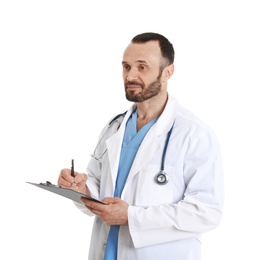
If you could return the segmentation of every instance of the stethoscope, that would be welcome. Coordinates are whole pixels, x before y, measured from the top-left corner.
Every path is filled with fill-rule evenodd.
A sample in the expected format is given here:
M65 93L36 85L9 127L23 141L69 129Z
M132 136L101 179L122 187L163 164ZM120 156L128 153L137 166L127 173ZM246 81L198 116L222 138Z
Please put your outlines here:
M125 115L127 111L125 113L119 114L112 119L109 123L107 128L104 133L101 137L97 143L97 144L94 150L93 154L91 154L91 157L98 161L100 161L103 157L106 152L107 152L107 148L103 149L103 153L102 151L99 155L97 152L98 149L100 144L105 137L106 139L106 134L109 128L113 127L114 123L117 123L117 130L116 128L117 132Z
M171 134L173 130L174 122L173 124L169 132L168 132L166 141L163 152L162 156L161 167L160 172L156 174L154 179L156 183L160 185L164 185L168 183L169 179L168 175L167 174L164 170L165 160L168 146ZM114 122L118 122L118 124L117 131L119 128L121 123L118 119L123 116L123 118L126 112L125 113L117 115L115 118L113 118L109 124L107 129L103 135L98 142L98 144L97 144L93 154L91 155L94 159L99 160L103 157L107 150L107 148L100 154L96 154L97 149L99 145L105 136L106 133L109 127L110 128L112 126Z
M161 168L159 172L159 173L156 174L154 180L155 178L155 182L160 185L164 185L168 183L169 179L167 174L164 170L164 166L165 160L167 149L171 134L173 130L174 122L169 132L168 133L166 141L164 148L162 157Z

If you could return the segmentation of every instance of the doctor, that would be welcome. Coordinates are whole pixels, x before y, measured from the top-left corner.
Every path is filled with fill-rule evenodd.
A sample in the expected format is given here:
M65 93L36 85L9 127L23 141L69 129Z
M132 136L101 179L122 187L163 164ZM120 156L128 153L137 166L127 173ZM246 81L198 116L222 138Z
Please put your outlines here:
M124 52L122 63L126 99L135 102L126 113L116 116L103 129L93 155L87 167L87 174L75 172L75 177L71 177L71 169L62 169L58 179L58 184L65 187L74 189L103 201L105 205L83 199L84 206L77 206L85 213L95 217L90 245L89 260L96 260L196 260L201 259L201 237L202 233L217 227L222 216L223 194L223 177L220 152L217 140L212 130L177 102L167 91L168 81L174 73L174 50L172 45L164 36L154 33L143 33L134 37Z

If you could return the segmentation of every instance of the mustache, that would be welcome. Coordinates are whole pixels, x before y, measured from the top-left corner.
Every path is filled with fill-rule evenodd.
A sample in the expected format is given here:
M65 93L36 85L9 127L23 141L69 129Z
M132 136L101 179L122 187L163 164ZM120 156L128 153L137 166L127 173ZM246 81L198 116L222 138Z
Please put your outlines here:
M144 85L136 81L127 81L126 84L126 86L131 85L137 85L143 87L144 87Z

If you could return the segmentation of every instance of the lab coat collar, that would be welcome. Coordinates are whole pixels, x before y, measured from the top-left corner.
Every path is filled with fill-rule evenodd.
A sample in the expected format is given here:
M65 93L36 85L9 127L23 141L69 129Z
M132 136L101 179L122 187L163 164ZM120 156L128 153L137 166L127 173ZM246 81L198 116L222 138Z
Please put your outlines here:
M165 107L163 112L162 113L154 126L154 130L156 131L157 136L159 136L161 135L169 132L175 120L176 114L179 105L177 101L174 97L169 94L168 95L168 99Z
M178 110L179 104L177 100L172 96L168 93L168 99L165 107L164 110L154 125L149 131L150 133L150 130L155 131L157 136L159 136L164 133L169 131L173 124L175 119L176 113ZM129 118L136 108L136 104L133 104L127 112L121 126L121 129L125 130L126 123Z

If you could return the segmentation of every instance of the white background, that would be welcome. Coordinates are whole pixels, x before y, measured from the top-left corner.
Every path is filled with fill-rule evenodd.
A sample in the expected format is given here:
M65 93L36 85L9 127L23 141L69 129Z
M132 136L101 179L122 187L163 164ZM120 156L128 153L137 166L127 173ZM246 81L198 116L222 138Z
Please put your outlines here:
M216 229L205 234L202 245L203 260L246 259L265 259L264 244L264 184L265 106L264 101L265 73L265 21L263 1L251 0L196 1L142 0L103 1L37 0L1 0L0 6L0 111L1 213L0 217L1 259L25 259L29 260L56 259L87 259L91 230L93 219L84 215L75 208L71 201L29 185L25 181L39 182L48 180L56 183L60 169L70 167L71 159L75 159L77 171L84 172L100 131L109 118L126 110L131 105L124 97L121 67L122 51L136 34L149 31L162 33L173 43L176 51L175 74L169 82L169 90L180 102L214 129L221 143L225 173L225 210L221 225Z

